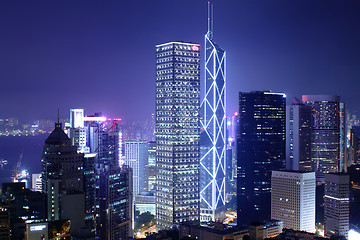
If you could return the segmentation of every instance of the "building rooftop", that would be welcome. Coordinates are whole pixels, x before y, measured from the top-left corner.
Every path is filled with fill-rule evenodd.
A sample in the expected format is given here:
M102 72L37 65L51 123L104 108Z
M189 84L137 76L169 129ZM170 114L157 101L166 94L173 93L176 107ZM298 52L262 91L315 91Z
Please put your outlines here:
M52 144L61 143L65 141L70 141L71 143L71 140L65 133L62 128L62 124L60 123L55 123L55 128L49 136L45 141L46 144Z

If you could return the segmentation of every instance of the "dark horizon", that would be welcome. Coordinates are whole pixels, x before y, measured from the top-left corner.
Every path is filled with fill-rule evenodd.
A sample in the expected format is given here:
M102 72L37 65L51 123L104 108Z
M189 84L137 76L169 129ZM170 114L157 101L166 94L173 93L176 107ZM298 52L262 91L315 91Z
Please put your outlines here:
M70 108L84 108L87 115L100 112L109 117L118 117L128 120L143 120L150 117L155 111L155 45L171 41L200 42L203 61L204 36L207 30L207 1L180 1L174 7L166 0L143 1L117 1L104 2L94 1L63 1L59 2L37 1L0 1L0 20L2 28L0 63L2 67L0 74L1 82L0 118L15 117L25 121L39 119L57 119L57 108L60 108L60 118L68 118ZM271 90L288 94L287 102L291 104L293 96L300 98L302 94L339 94L351 112L360 108L358 99L360 54L360 14L360 1L287 1L283 0L259 1L215 0L214 5L214 41L227 51L227 97L228 115L237 110L238 92L257 90ZM204 70L202 66L201 71L201 85L204 81Z

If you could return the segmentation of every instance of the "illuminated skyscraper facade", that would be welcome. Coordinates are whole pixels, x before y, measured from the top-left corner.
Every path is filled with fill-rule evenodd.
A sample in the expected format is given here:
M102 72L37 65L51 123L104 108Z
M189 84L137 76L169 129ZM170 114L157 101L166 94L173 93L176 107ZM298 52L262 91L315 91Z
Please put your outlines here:
M200 104L200 48L199 44L176 42L171 42L156 46L156 165L157 169L156 190L156 205L157 229L171 228L175 224L188 221L199 221L199 207L200 203L199 188L199 165L200 158L199 154L200 122L199 116Z
M257 91L255 92L243 92L239 94L239 128L237 136L237 154L238 158L237 167L237 204L238 224L247 224L252 221L257 221L270 218L271 186L271 171L285 169L285 112L286 96L282 93L278 93Z
M201 138L200 143L201 147L200 154L201 157L200 162L200 187L201 209L201 221L214 221L218 218L221 218L225 204L225 187L226 165L226 74L226 52L213 41L212 20L212 5L209 4L208 32L205 36L205 95L201 107Z
M148 190L148 151L149 145L147 141L135 140L131 141L125 141L125 154L124 158L125 164L131 168L133 173L133 189L132 191L134 196L142 193Z
M284 228L310 232L315 232L315 188L316 184L315 177L315 172L287 171L272 171L272 177L271 182L272 186L271 199L271 219L279 220L283 221Z
M344 104L340 102L340 97L335 95L303 95L302 100L305 104L312 107L312 139L311 156L318 181L324 181L324 174L329 173L335 173L343 170L345 161L345 131L343 130L344 120Z

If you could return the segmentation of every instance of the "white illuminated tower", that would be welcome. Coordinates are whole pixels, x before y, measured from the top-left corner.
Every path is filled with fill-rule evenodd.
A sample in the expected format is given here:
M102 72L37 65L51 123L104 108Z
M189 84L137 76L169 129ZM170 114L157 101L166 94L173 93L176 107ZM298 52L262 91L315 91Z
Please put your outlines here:
M212 18L213 12L212 6L209 2L208 9L208 30L205 36L205 95L201 107L201 137L200 144L201 148L200 171L200 186L201 208L201 221L213 221L222 218L224 214L225 199L226 149L226 57L226 52L213 41L213 22Z
M199 166L200 152L199 147L200 129L200 59L199 44L179 42L171 42L162 44L156 46L156 166L157 170L156 181L156 226L158 230L165 229L169 229L183 222L199 222L200 214L199 177Z
M271 184L272 189L271 194L271 219L282 221L285 228L309 232L315 232L315 204L316 196L315 191L316 183L315 172L287 171L272 171Z

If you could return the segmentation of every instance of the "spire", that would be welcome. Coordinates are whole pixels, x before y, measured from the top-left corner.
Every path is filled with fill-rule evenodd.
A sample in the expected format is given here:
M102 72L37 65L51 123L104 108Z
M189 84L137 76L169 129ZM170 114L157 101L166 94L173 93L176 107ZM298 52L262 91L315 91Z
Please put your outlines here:
M58 115L57 122L55 124L55 128L61 128L62 130L62 123L60 123L59 116L59 107L58 110Z
M208 1L208 28L207 35L209 39L212 39L213 37L213 4Z

